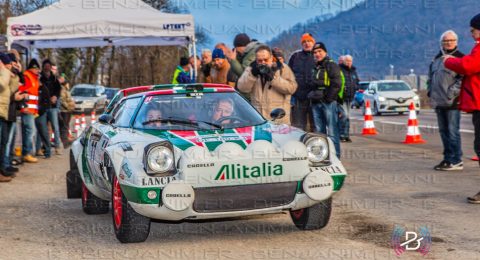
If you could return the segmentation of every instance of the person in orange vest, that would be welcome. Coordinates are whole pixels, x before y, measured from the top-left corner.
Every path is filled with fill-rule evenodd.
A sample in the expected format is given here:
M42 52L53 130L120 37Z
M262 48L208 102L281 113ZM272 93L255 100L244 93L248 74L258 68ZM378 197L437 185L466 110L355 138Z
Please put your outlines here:
M40 69L40 65L36 59L32 59L29 64L26 71L24 72L24 76L25 84L19 87L20 92L23 93L28 94L28 98L22 105L21 113L22 123L22 151L23 161L30 163L35 163L39 160L33 156L33 137L34 131L35 119L38 115L38 103L39 87L40 83L39 79Z

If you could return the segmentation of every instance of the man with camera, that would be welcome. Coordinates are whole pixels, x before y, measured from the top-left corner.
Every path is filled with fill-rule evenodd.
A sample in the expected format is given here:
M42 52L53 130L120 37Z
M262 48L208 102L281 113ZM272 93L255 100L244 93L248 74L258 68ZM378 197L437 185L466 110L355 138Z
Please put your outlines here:
M341 89L342 81L340 68L328 55L326 47L323 43L319 42L314 45L312 50L315 61L315 67L313 71L313 88L307 95L311 103L313 118L316 132L327 134L334 143L337 157L340 158L340 143L338 119L338 112L337 103L338 95Z
M266 119L270 118L270 112L276 108L282 108L286 111L286 116L278 121L280 123L290 124L290 101L291 95L297 90L297 85L294 74L288 66L278 61L274 63L272 51L268 46L262 45L257 48L255 61L248 67L245 70L239 79L237 87L242 93L250 93L251 103Z

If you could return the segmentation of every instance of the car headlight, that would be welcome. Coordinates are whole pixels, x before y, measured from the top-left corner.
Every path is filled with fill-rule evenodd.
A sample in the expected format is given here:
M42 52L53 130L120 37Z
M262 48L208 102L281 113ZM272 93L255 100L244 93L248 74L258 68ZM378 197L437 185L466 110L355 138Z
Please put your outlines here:
M381 96L379 96L378 99L380 102L385 102L386 100L386 98Z
M413 97L413 101L414 99L415 101L419 100L419 96L417 95Z
M144 159L144 162L146 169L147 174L151 175L169 173L173 172L175 167L174 168L175 161L172 147L166 143L161 143L159 144L153 144L146 147L145 151L146 155Z
M328 158L329 152L328 143L326 139L322 137L312 137L307 140L305 144L307 148L307 156L310 162L314 163L318 163L323 161Z

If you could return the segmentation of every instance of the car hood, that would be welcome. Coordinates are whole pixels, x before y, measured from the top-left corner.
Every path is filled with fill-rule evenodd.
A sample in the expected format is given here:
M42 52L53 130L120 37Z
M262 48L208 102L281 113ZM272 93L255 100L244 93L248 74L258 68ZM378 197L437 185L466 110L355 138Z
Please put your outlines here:
M415 96L416 95L415 92L411 91L388 91L384 92L378 92L378 95L387 98L391 98L396 99L401 97L406 99L407 98L411 98Z

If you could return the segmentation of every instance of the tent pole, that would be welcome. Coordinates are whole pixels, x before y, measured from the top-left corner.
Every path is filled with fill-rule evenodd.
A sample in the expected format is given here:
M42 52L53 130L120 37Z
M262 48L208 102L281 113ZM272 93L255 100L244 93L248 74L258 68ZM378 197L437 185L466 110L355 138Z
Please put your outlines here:
M195 77L194 80L196 84L197 82L198 77L197 72L198 72L197 69L197 61L196 44L196 39L194 35L193 37L193 42L192 40L193 44L192 43L193 47L194 63L194 73Z

